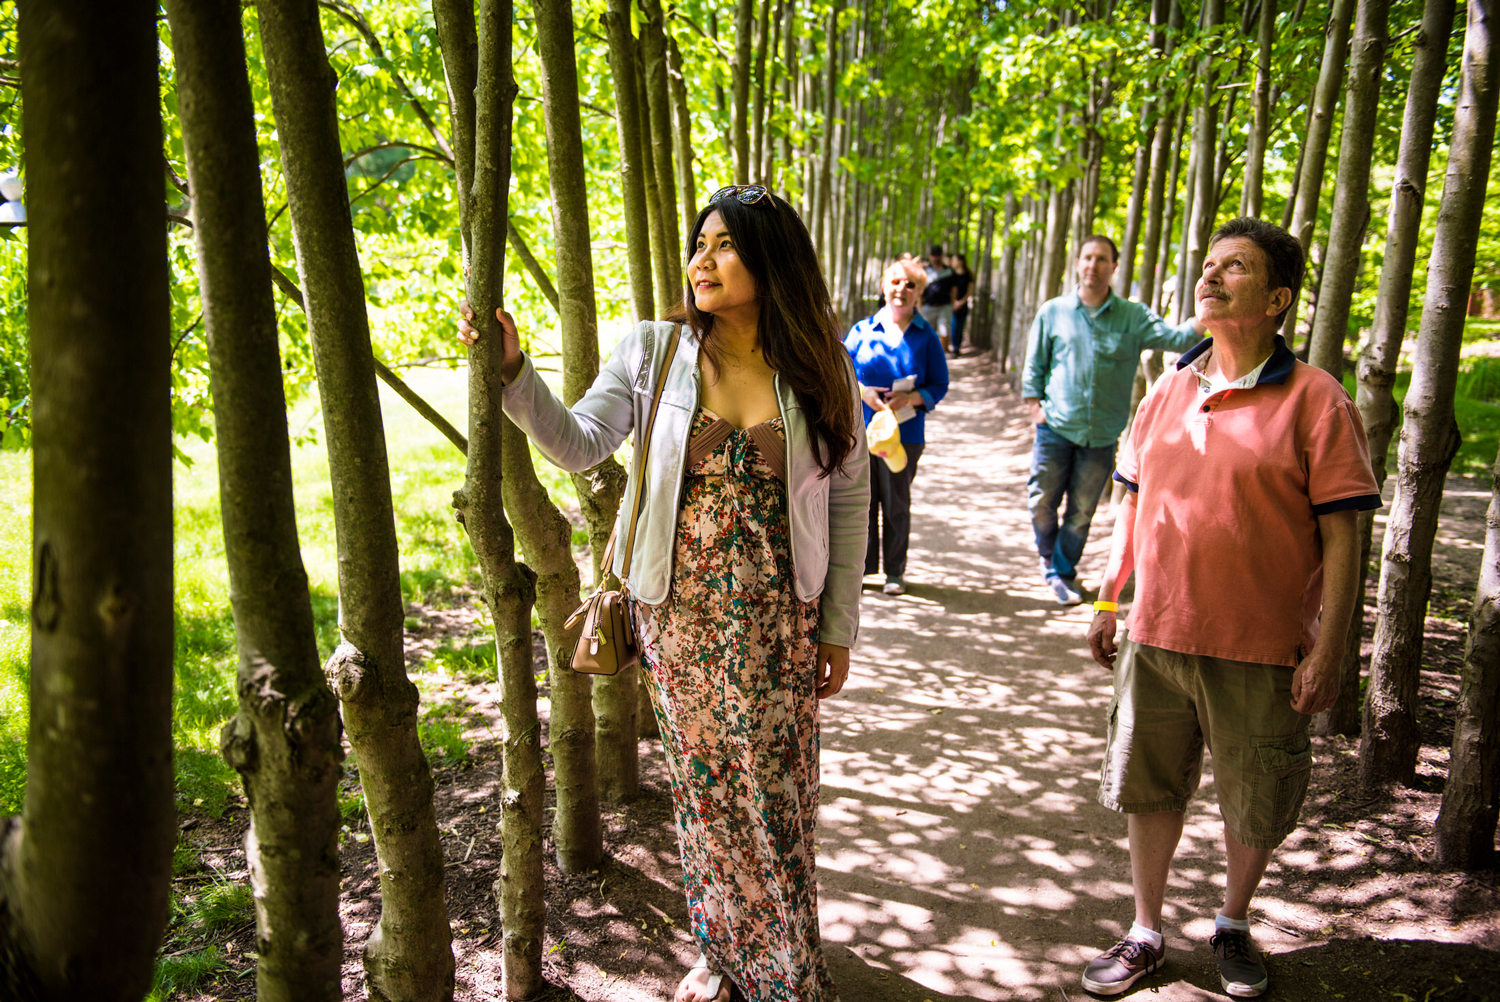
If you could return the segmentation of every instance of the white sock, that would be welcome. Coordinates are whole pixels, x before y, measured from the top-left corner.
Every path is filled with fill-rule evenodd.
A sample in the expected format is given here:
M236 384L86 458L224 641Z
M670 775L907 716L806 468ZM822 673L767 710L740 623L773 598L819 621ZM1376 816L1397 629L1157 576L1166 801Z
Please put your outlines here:
M1163 945L1163 933L1148 928L1134 922L1126 937L1148 945L1154 950L1160 950Z
M1215 924L1216 931L1227 929L1231 929L1246 933L1250 932L1250 924L1248 918L1244 919L1231 919L1221 913L1216 915Z

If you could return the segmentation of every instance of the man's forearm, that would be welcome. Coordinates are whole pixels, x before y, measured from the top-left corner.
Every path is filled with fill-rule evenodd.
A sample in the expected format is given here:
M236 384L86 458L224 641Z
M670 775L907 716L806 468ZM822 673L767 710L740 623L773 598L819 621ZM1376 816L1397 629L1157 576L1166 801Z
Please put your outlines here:
M1342 657L1356 600L1359 583L1359 561L1360 553L1357 511L1343 511L1317 517L1323 548L1322 608L1317 646L1326 652Z
M1134 491L1127 491L1116 512L1109 557L1099 592L1099 599L1103 601L1118 602L1118 598L1134 569L1133 539L1137 507L1137 500Z

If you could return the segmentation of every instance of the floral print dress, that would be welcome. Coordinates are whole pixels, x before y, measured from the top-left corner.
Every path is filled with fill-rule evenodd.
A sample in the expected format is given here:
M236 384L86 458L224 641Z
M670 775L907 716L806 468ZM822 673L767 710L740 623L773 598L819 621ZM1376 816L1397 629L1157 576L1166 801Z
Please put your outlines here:
M795 593L784 483L785 448L781 417L743 431L703 409L695 417L678 520L670 596L658 607L635 603L651 695L666 751L693 935L714 971L723 972L749 1002L836 1002L837 994L824 961L817 917L814 838L819 794L819 744L815 690L818 604L799 601Z

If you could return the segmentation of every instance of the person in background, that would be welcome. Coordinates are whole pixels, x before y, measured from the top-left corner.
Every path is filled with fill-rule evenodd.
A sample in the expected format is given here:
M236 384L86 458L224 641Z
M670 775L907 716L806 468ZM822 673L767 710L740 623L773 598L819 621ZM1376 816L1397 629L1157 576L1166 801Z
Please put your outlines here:
M629 597L669 772L692 934L702 953L678 988L673 1002L837 1002L821 944L814 868L819 789L818 701L841 691L858 626L870 458L861 434L858 388L810 237L793 207L760 186L734 186L715 193L687 236L689 294L665 321L644 321L624 338L585 396L569 410L552 394L520 347L514 324L504 312L503 408L549 460L567 471L584 471L609 457L633 431L637 461L655 386L664 384L644 468L633 462L624 497L633 497L637 477L648 477L631 563L617 547L611 566ZM471 344L477 334L465 315L459 337Z
M1021 383L1022 397L1030 405L1035 437L1027 494L1043 579L1059 604L1074 605L1082 600L1077 570L1095 511L1113 468L1117 442L1128 421L1132 387L1142 351L1150 349L1185 350L1201 340L1203 326L1193 319L1173 329L1143 305L1114 295L1110 286L1119 256L1113 240L1097 233L1083 240L1076 262L1077 290L1043 303L1030 329ZM1059 505L1065 503L1062 520L1058 518Z
M843 344L853 360L864 406L864 421L867 426L877 411L892 410L900 420L900 438L906 457L906 466L893 472L884 460L871 460L869 524L864 570L866 575L877 574L884 563L884 594L899 595L906 591L905 573L910 532L911 487L925 444L925 417L947 393L949 376L944 350L929 322L915 310L926 280L924 269L908 255L891 264L881 276L885 304L874 315L854 324Z
M1224 896L1210 941L1227 995L1250 998L1265 992L1269 976L1250 935L1249 907L1274 850L1296 827L1311 773L1310 716L1334 706L1357 587L1360 552L1357 513L1381 506L1359 412L1337 379L1296 359L1277 331L1302 282L1304 254L1296 238L1271 223L1240 217L1221 226L1212 237L1195 292L1197 313L1212 336L1182 357L1142 404L1114 476L1128 488L1116 517L1111 552L1087 638L1094 660L1115 673L1098 801L1126 815L1135 918L1125 937L1085 967L1082 986L1094 994L1117 995L1164 963L1163 909L1187 803L1199 786L1203 749L1211 753L1225 842ZM1137 582L1126 635L1115 645L1118 600L1132 572Z
M961 354L962 343L972 296L973 276L968 267L965 256L959 252L949 257L953 272L952 299L952 317L951 352L954 358Z
M933 243L923 266L926 282L921 294L920 314L937 335L945 352L950 349L951 334L953 319L953 270L947 263L942 245Z

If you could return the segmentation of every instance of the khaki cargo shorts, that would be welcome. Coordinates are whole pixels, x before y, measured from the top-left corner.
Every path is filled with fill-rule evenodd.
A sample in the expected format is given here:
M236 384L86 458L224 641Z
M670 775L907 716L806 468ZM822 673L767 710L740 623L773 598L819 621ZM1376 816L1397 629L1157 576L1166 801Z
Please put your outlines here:
M1127 637L1122 641L1114 670L1115 697L1112 703L1098 799L1103 806L1128 814L1184 810L1199 782L1204 746L1210 750L1221 815L1230 834L1247 848L1274 849L1295 829L1311 773L1312 753L1308 730L1311 718L1290 708L1292 668L1174 652L1134 643Z

